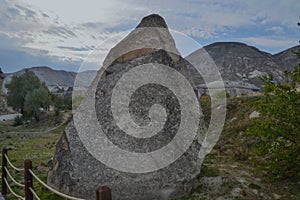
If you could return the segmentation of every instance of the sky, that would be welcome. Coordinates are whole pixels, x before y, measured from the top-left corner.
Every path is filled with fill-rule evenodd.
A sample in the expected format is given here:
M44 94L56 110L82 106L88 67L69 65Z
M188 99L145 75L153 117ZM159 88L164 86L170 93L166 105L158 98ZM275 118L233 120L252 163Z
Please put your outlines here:
M96 50L99 57L99 66L109 50L136 26L144 16L155 13L164 17L169 27L175 35L175 41L180 52L185 56L200 47L216 42L232 41L242 42L273 54L297 45L300 38L300 29L297 25L300 20L300 0L294 0L220 0L154 0L150 1L142 0L57 0L46 1L36 0L0 0L0 66L5 73L15 72L23 68L35 66L48 66L54 69L60 69L70 71L77 71L82 63ZM192 45L187 47L182 39L182 35L196 41L199 45Z

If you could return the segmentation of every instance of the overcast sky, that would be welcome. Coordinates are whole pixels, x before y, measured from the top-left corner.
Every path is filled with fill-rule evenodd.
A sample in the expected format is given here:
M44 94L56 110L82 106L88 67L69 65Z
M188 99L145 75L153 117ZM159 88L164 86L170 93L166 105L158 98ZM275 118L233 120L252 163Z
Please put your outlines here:
M275 53L297 45L300 38L300 28L296 25L300 20L300 0L251 0L247 1L237 0L209 0L154 0L150 1L140 0L75 0L53 0L49 1L33 0L0 0L0 66L4 72L13 72L25 67L38 66L50 66L51 68L72 71L76 71L82 62L92 51L97 50L103 57L117 40L123 37L138 24L142 17L153 13L157 13L164 17L170 29L183 33L197 41L201 46L220 41L236 41L255 46L264 51L271 53ZM184 54L188 53L180 43L180 36L176 47ZM119 38L114 40L108 40L112 37Z

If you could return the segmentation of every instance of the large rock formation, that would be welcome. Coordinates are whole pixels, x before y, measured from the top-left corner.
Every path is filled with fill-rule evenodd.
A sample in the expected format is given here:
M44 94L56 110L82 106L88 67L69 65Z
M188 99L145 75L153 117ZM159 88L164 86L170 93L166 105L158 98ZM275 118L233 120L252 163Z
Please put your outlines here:
M74 115L73 121L67 126L57 145L54 157L50 165L50 170L48 176L48 183L63 192L75 196L91 199L95 199L95 189L101 185L108 185L112 190L113 199L131 200L136 199L170 199L180 197L187 194L198 185L198 177L203 159L199 154L203 137L206 129L204 125L201 109L194 92L194 85L184 60L179 54L174 41L167 28L166 22L159 15L150 15L143 19L137 28L111 50L104 61L104 66L99 72L85 98ZM129 104L126 104L126 94L124 97L122 90L115 94L114 89L118 87L132 89L135 84L119 84L120 80L132 71L132 77L126 81L145 81L139 77L142 76L148 80L157 78L160 82L172 81L174 91L166 86L150 82L139 87L128 98ZM166 117L161 129L154 133L150 131L147 136L141 137L145 132L132 133L130 125L130 120L142 130L149 125L153 125L155 116ZM120 105L127 105L130 114L128 118L119 121L113 118L125 116L122 110L115 115L113 110ZM194 122L197 127L193 130L192 126L188 126L183 130L186 134L178 137L178 133L189 122ZM115 149L104 146L109 143L122 150L125 154L116 154ZM148 152L153 153L152 161L157 162L152 165L147 165ZM167 146L171 151L165 154L154 154ZM186 82L175 79L179 72ZM121 95L120 100L113 103L114 96ZM136 69L142 69L143 74L136 75ZM191 92L186 95L179 95L184 93L191 88ZM127 152L133 152L132 156L125 157ZM156 70L161 70L159 74L150 74ZM181 145L190 139L190 145ZM102 133L106 138L97 140ZM167 159L174 159L174 162L167 163ZM182 86L183 83L188 83L189 88ZM140 159L134 160L133 157L140 155ZM179 156L175 152L184 150ZM180 98L187 98L184 104ZM157 69L161 66L169 66L166 68ZM197 109L192 106L196 101ZM99 147L102 151L94 152ZM102 141L106 144L99 145ZM191 137L192 132L196 133ZM124 121L129 123L124 125ZM153 170L153 166L158 168ZM104 154L104 158L100 156Z

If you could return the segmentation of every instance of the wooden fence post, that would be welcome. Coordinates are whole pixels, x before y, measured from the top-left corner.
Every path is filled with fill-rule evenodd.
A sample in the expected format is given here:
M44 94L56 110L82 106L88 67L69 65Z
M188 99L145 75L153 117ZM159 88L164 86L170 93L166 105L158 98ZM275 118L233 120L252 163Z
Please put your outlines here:
M1 193L4 198L6 198L7 192L7 186L5 180L6 179L7 181L7 173L5 169L5 166L7 169L7 160L5 156L6 154L7 156L7 148L3 148L2 151L2 191Z
M111 189L107 186L100 186L96 191L97 200L112 200L111 191Z
M30 190L31 187L33 190L33 181L32 176L29 170L32 170L32 161L30 160L25 160L24 163L24 175L25 191L25 200L33 200L33 195L31 191Z

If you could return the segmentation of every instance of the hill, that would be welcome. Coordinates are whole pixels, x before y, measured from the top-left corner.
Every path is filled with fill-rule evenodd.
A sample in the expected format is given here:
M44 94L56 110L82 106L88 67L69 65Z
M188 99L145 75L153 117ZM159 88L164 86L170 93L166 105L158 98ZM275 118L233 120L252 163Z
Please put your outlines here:
M295 66L297 65L299 61L297 55L295 55L295 51L296 52L300 50L300 45L293 47L278 53L274 55L273 56L273 57L280 66L282 69L291 71L294 67Z
M225 82L225 86L228 92L233 96L256 93L257 91L262 89L263 85L258 77L272 73L276 81L284 81L283 70L291 70L299 61L294 52L300 49L300 46L296 46L273 55L269 53L260 50L255 47L243 43L233 42L218 42L203 47L215 62L220 71L222 77ZM28 69L34 72L42 82L45 82L50 89L59 86L66 88L73 86L77 75L76 85L85 87L89 86L96 74L95 71L87 71L81 72L79 77L76 72L70 72L62 70L55 70L45 66L28 68ZM203 87L203 80L191 65L188 65L190 71L199 89L202 91ZM199 55L203 49L199 49L187 56L185 59L190 62L199 64L201 62L199 59ZM7 74L3 81L4 85L10 82L12 76L24 73L25 69L13 73ZM3 91L6 92L6 90L3 86Z
M5 94L7 91L5 87L5 85L9 83L14 75L18 76L24 73L26 69L27 69L34 72L36 76L40 79L41 82L45 82L51 92L52 89L56 90L59 85L60 90L62 88L66 91L69 87L73 87L74 85L75 80L76 80L76 84L82 86L89 86L95 75L95 71L86 71L80 72L78 77L77 78L78 73L62 70L55 70L49 67L45 66L40 66L42 67L34 67L23 69L19 71L13 73L5 74L5 77L3 81L3 85L2 90L3 90Z
M224 87L233 88L245 88L245 84L254 88L257 87L261 89L263 87L262 83L258 78L258 77L272 73L274 76L275 81L285 81L283 70L291 70L299 62L296 55L292 52L300 48L300 45L286 50L274 55L261 51L255 47L236 42L218 42L203 47L213 60L219 69L222 77L228 84ZM199 57L203 49L199 49L186 57L186 60L192 63L200 64ZM190 70L195 80L197 85L202 84L201 78L190 65Z

